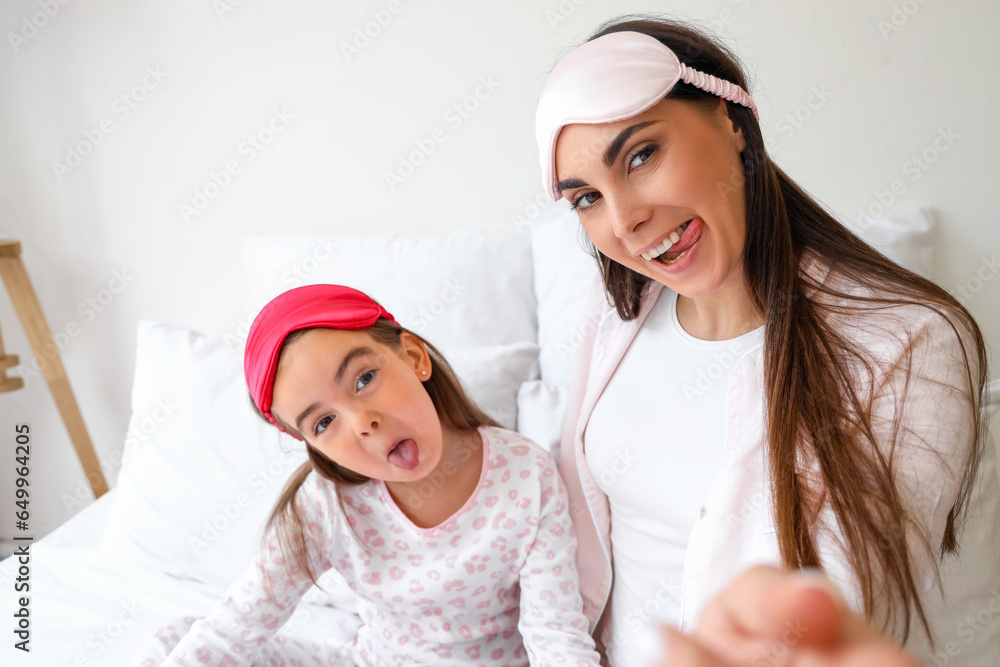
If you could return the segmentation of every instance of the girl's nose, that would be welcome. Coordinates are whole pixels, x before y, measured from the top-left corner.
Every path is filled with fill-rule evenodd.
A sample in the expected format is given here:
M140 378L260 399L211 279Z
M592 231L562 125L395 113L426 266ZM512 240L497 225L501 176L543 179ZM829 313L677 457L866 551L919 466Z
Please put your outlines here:
M358 416L357 419L357 431L359 435L364 436L371 435L380 428L380 417L373 413L366 413Z

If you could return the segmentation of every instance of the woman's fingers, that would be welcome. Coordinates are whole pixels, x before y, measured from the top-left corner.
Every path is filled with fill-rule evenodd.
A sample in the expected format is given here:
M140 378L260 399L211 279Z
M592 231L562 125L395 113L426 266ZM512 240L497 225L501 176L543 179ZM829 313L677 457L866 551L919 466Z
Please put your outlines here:
M813 572L788 573L774 567L758 566L744 572L705 608L693 634L704 645L730 661L766 665L785 664L793 649L808 647L827 649L849 642L872 639L877 636L866 624L851 613L843 597L829 580Z
M714 652L691 636L684 635L665 625L660 627L660 639L657 648L661 657L657 660L632 664L628 667L734 667L748 664L753 667L920 667L920 662L905 654L887 639L875 636L832 649L804 646L800 648L789 648L788 652L780 655L759 656L747 663L740 660L735 661Z
M630 666L683 667L853 667L918 667L918 663L906 654L889 638L879 634L851 612L843 596L826 577L811 571L790 573L771 567L755 567L743 573L706 607L693 634L685 635L666 625L644 637L640 651L628 662Z

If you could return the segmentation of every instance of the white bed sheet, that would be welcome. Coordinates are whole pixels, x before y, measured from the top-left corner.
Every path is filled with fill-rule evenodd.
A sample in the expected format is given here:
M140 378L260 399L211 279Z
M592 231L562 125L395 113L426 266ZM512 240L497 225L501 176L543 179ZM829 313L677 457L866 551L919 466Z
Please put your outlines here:
M114 493L114 489L30 547L30 575L31 653L15 650L9 622L5 624L4 638L0 650L0 665L42 667L114 667L127 665L132 652L142 639L169 618L180 615L204 616L225 593L196 581L179 579L165 574L152 562L132 557L127 559L98 549ZM301 604L280 633L290 637L345 641L353 636L361 622L356 615L329 606ZM17 606L14 584L19 563L12 557L0 562L0 616L10 620ZM234 571L234 580L243 573Z

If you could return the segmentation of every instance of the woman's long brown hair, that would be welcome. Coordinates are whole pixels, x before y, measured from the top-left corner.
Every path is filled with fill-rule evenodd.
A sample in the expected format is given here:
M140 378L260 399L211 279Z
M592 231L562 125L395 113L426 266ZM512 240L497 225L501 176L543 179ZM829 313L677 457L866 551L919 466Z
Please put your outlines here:
M728 113L745 137L741 174L720 188L720 197L745 187L746 238L742 263L749 294L765 322L764 367L767 454L777 535L782 561L787 568L823 567L817 546L817 515L822 505L832 509L849 564L858 581L867 619L902 631L902 642L908 638L914 612L933 643L917 583L914 554L908 549L906 535L917 526L895 477L901 428L892 428L891 442L879 442L872 425L872 388L879 377L872 357L845 336L834 320L904 305L923 305L946 317L963 349L973 434L956 501L950 512L942 544L928 547L942 555L957 551L960 532L986 441L980 411L988 375L984 337L969 312L942 287L893 263L852 233L787 176L767 155L759 124L748 108L726 101ZM635 31L652 36L671 48L685 65L750 89L733 53L695 28L658 17L636 15L616 19L600 27L589 39L617 31ZM649 279L609 259L592 245L607 292L623 321L636 318ZM798 270L806 251L823 261L841 276L870 288L875 297L844 293ZM721 98L679 81L666 97L687 101L711 112ZM911 339L898 367L909 380ZM804 461L816 467L819 475L806 475Z
M306 572L313 584L317 584L317 577L310 564L302 517L298 504L297 494L308 476L314 470L321 476L334 483L338 501L343 512L341 485L354 486L367 482L370 478L340 466L310 444L302 434L276 416L272 415L283 429L305 441L308 458L289 478L267 520L262 535L260 549L264 551L272 533L276 536L282 555L287 563ZM407 332L416 337L427 347L432 367L430 378L422 383L430 397L442 422L458 430L471 430L483 426L500 426L468 397L453 370L439 350L420 336L385 318L380 318L373 326L361 330L396 352L401 348L401 333ZM285 339L279 352L279 367L282 353L311 328L293 331ZM251 398L249 402L260 418L270 423ZM271 589L267 587L267 593L272 601L278 604Z

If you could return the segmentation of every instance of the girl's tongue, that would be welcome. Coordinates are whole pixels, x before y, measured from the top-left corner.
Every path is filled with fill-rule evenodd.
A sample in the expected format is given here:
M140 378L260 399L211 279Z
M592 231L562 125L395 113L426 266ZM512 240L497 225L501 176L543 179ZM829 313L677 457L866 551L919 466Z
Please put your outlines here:
M388 453L388 459L391 464L408 471L416 468L419 463L419 459L418 450L415 442L411 439L405 439L398 444Z

